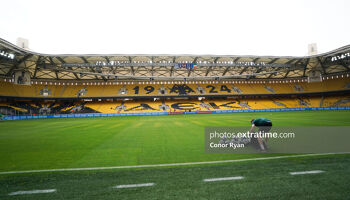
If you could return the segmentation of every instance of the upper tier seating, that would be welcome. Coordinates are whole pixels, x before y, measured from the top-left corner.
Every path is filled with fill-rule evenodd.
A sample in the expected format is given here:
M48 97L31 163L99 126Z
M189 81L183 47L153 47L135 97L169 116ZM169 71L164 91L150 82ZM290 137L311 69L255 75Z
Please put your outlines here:
M268 94L277 94L306 93L319 92L336 91L349 90L350 78L341 78L337 79L330 79L322 82L312 83L301 82L297 83L247 83L230 84L226 83L184 84L137 84L125 85L121 83L116 84L111 82L101 83L94 85L77 84L61 85L57 85L49 84L45 85L41 84L34 84L30 86L24 85L17 85L7 82L0 82L0 96L27 97L39 97L43 98L48 97L62 98L97 97L112 97L135 96L180 96L203 95L221 95Z

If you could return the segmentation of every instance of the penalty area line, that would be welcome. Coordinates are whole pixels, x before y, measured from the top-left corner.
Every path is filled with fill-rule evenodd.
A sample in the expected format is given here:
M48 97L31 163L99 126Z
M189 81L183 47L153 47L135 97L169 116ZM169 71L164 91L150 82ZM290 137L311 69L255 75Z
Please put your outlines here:
M249 161L270 160L289 158L307 157L318 156L330 155L343 154L349 154L350 152L339 152L335 153L329 153L309 154L295 155L279 156L269 157L251 158L243 159L229 160L211 161L193 162L179 163L157 164L142 165L120 166L103 167L81 168L74 168L52 169L35 170L15 171L10 171L0 172L0 175L7 174L11 174L32 173L53 172L77 171L103 170L116 169L122 169L141 168L162 167L180 166L195 165L213 164L228 163L242 162Z
M31 194L36 194L45 193L49 193L56 192L56 189L48 189L44 190L36 190L24 191L20 191L14 192L7 194L10 196L18 195Z
M240 180L245 178L242 176L237 176L235 177L229 177L213 178L203 179L204 182L210 182L221 181L236 180Z
M153 186L156 184L154 183L143 183L141 184L136 184L120 185L114 186L113 188L119 189L124 188L128 188L143 187L148 187Z
M294 172L290 172L290 175L296 175L311 174L315 174L322 173L325 171L319 170L313 170L311 171L306 171Z

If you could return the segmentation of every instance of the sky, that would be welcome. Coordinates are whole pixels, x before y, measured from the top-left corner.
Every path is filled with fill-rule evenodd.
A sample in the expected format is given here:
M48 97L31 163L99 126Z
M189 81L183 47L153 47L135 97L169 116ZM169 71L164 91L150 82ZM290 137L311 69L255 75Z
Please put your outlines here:
M350 45L350 11L350 0L344 0L212 0L117 0L113 1L103 0L94 1L78 0L4 0L0 2L1 8L0 14L0 38L15 44L18 37L29 39L29 49L38 53L58 54L200 54L235 55L307 56L307 45L316 42L319 53L324 53L346 45Z

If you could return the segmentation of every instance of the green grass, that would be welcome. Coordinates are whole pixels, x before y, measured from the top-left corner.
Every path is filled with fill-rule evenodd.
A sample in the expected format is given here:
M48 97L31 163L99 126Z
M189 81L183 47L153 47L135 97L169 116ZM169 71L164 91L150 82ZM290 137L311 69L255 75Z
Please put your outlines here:
M266 117L273 121L274 126L350 126L350 111L298 111L289 112L239 113L191 115L114 117L24 120L0 122L0 172L8 171L48 169L96 167L174 163L250 158L280 155L278 154L209 154L204 152L204 126L249 126L251 118ZM262 199L279 199L283 198L292 199L345 199L350 195L348 188L350 156L346 155L334 155L309 158L293 158L287 159L198 166L141 169L105 170L101 171L43 173L0 175L0 199L32 198L37 199ZM42 194L11 197L7 193L21 190L44 189L57 188L58 192L51 194ZM148 188L127 189L121 190L112 189L112 185L123 184L143 183L145 182L155 182L156 186ZM202 183L202 178L220 177L225 176L245 176L245 180L211 183ZM298 176L300 177L289 176L288 171L325 170L325 174Z
M240 113L236 114L217 114L162 116L143 116L92 118L46 119L11 121L0 122L0 171L66 168L111 166L190 162L245 158L250 157L267 156L260 154L208 154L204 152L204 126L249 126L250 118L266 117L272 120L275 126L289 126L346 125L350 126L350 111L311 111L309 112Z
M204 166L134 170L115 170L71 172L47 173L0 176L0 199L85 199L100 200L115 199L244 199L248 200L255 199L348 199L350 194L349 186L350 174L350 156L338 155L334 156L327 156L261 161L252 161L239 163ZM57 193L13 196L6 195L16 191L40 189L53 189L57 189ZM156 184L152 187L121 189L113 189L112 186L124 184L147 183L152 182ZM227 177L244 176L243 180L226 181L205 183L201 180L206 178ZM323 169L326 173L292 176L288 172Z

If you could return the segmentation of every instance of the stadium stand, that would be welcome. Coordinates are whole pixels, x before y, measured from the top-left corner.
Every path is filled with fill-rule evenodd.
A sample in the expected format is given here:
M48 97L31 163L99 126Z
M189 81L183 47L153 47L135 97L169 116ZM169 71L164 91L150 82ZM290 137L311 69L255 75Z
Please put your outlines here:
M1 81L0 84L1 88L0 92L0 96L11 97L47 97L66 98L89 97L112 97L135 96L190 96L194 95L199 96L218 95L233 95L256 94L276 94L311 93L349 90L348 86L350 82L350 78L342 78L340 79L334 79L326 80L322 82L312 83L300 82L302 83L267 83L263 84L257 83L229 84L218 83L212 84L170 84L162 85L146 84L118 85L101 83L101 85L82 85L81 83L74 85L51 85L33 84L32 86L22 85L16 85L12 83Z
M14 56L0 59L0 112L5 115L29 115L91 113L152 113L159 112L178 113L191 111L206 112L211 111L234 110L298 108L341 107L350 105L350 87L349 58L350 46L346 46L327 53L305 57L245 56L195 55L115 55L111 54L101 55L58 55L42 54L25 50L0 38L0 50Z
M277 80L275 83L241 83L229 84L225 83L177 84L125 84L105 83L107 84L98 83L93 85L81 84L56 84L56 85L44 83L30 86L24 85L18 85L8 82L0 81L1 88L0 93L1 97L28 97L29 99L10 101L5 101L0 104L1 114L47 114L70 113L100 113L161 112L192 111L235 110L255 109L278 108L301 108L324 107L350 106L350 97L341 93L349 90L350 78L342 78L338 79L329 79L322 82L311 83L303 82L296 83L292 82L279 83ZM138 99L137 95L150 97L144 99ZM95 98L94 100L84 101L78 99ZM325 95L330 92L336 92L336 95ZM99 99L97 98L112 97L111 99ZM63 101L58 100L64 98L70 98ZM119 97L119 99L113 99L115 97ZM198 97L190 97L195 95ZM315 95L311 94L319 93Z
M10 114L16 112L16 114L59 114L82 113L132 113L163 112L192 111L234 110L286 108L302 108L325 107L329 107L350 106L350 95L346 96L314 96L310 97L306 96L293 98L287 97L275 97L235 99L204 99L200 100L196 99L166 100L124 100L126 101L118 100L110 102L108 101L82 102L40 102L24 102L20 101L15 103L0 103L0 109L2 114Z

